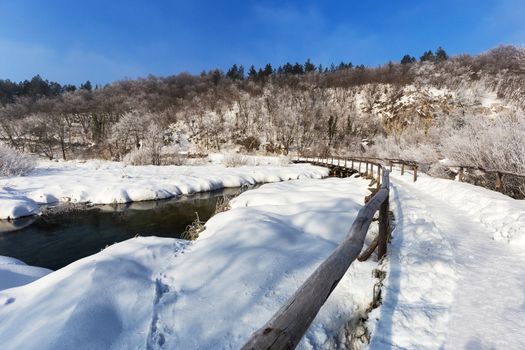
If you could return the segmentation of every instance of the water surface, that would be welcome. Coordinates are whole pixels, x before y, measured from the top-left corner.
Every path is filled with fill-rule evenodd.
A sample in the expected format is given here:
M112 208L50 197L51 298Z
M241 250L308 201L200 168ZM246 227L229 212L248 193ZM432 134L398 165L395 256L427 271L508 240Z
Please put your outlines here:
M0 255L13 257L21 260L30 265L45 267L55 270L79 259L98 252L108 245L131 238L136 235L170 237L180 238L187 225L194 221L197 212L201 220L206 221L213 215L217 201L224 196L233 196L239 193L239 188L231 188L161 201L136 202L127 204L96 206L91 209L46 217L25 218L14 222L0 221Z

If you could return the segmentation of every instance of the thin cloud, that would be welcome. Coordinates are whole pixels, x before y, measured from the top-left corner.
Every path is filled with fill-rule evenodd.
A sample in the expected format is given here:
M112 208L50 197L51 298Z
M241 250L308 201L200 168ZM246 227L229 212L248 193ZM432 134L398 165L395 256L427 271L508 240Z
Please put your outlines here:
M112 80L128 77L136 77L147 74L141 67L114 59L102 54L95 52L75 49L71 49L64 52L60 52L43 45L0 39L0 77L17 81L27 79L38 74L47 79L62 82L78 84L87 80L97 83L106 83Z

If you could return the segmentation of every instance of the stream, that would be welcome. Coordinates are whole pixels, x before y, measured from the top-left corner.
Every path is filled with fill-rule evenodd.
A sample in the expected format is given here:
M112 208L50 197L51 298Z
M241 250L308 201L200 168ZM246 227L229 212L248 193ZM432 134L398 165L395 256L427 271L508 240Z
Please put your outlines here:
M0 220L0 254L21 260L27 264L56 270L84 257L94 254L109 245L129 239L136 235L180 238L187 226L195 220L197 212L201 221L207 221L214 213L217 201L224 196L232 197L240 193L240 188L228 188L217 191L202 193L165 200L130 203L126 204L94 206L85 210L78 210L55 215L24 218L9 222Z

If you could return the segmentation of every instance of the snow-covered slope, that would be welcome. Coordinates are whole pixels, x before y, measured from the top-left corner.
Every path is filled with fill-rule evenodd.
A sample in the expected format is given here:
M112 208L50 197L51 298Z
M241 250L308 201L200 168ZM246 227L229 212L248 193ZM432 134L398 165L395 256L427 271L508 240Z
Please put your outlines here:
M412 183L410 175L401 176L396 171L392 177L391 201L396 219L389 255L389 265L382 306L371 313L368 324L374 335L369 349L525 349L525 284L523 278L525 274L525 203L476 186L420 175L416 183Z
M247 184L274 182L303 178L321 178L328 175L328 169L303 164L283 166L277 165L243 166L235 168L229 168L219 164L184 166L127 166L119 162L96 161L78 162L74 161L57 163L42 161L36 170L27 176L20 177L0 178L0 219L15 218L34 214L39 211L36 203L43 204L61 201L82 202L89 202L96 204L122 203L169 198L177 195L208 191L228 187L237 187Z
M7 289L24 285L34 281L53 271L39 267L29 266L19 260L10 257L0 256L0 291ZM0 296L0 305L5 303L9 299L3 300Z
M2 349L229 349L238 349L251 333L264 324L308 276L330 253L344 237L368 193L367 182L361 179L331 179L322 180L299 180L265 185L255 190L245 192L231 202L231 210L214 216L207 224L199 239L192 243L168 238L136 238L114 245L95 255L83 259L27 285L0 292L0 306L0 342ZM374 281L371 272L378 264L371 261L353 265L333 292L300 345L301 349L326 349L346 341L345 325L353 318L359 317L371 300Z

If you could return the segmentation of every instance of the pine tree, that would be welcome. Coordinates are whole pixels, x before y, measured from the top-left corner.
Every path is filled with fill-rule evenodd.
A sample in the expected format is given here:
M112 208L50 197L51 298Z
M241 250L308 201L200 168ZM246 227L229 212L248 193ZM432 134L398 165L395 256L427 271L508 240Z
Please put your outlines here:
M435 57L437 61L444 61L448 59L449 57L445 50L440 46L436 51L436 53Z
M237 76L239 80L244 80L244 69L243 65L240 65L238 69L238 74Z
M308 58L304 65L304 72L307 73L315 71L316 69L315 65L313 64L309 58Z
M234 81L238 79L239 71L239 70L236 64L233 64L231 68L227 71L226 76L232 80L234 80Z
M428 61L434 61L435 59L434 52L433 54L432 50L431 50L424 52L422 56L421 55L420 60L421 62Z
M296 62L293 66L292 70L292 74L299 75L300 75L304 74L304 70L302 65L300 63Z
M268 77L274 73L274 71L270 63L268 63L267 65L266 63L263 73L265 77Z
M411 64L412 63L416 62L416 61L415 57L408 55L410 54L405 54L407 55L404 55L400 62L403 65Z
M248 74L248 79L254 81L257 79L257 72L254 66L252 65L251 64Z
M83 89L88 91L92 91L92 85L90 81L88 80L83 84L81 84L80 89Z

